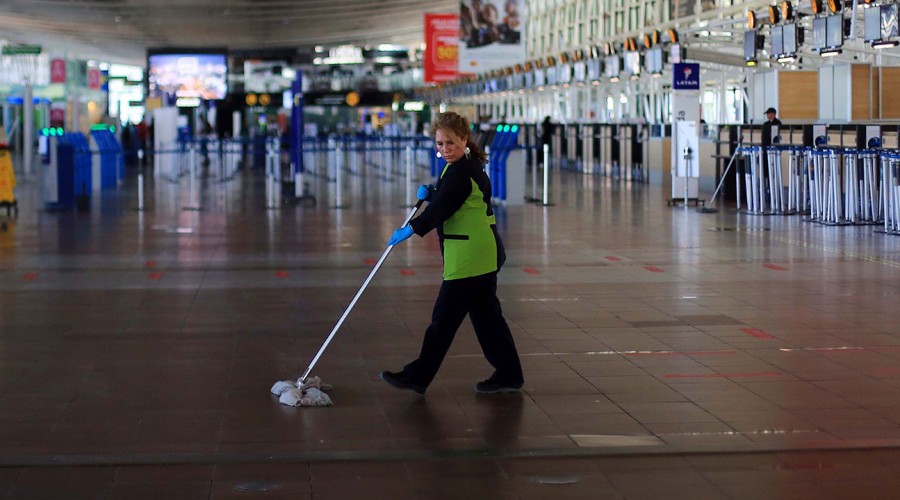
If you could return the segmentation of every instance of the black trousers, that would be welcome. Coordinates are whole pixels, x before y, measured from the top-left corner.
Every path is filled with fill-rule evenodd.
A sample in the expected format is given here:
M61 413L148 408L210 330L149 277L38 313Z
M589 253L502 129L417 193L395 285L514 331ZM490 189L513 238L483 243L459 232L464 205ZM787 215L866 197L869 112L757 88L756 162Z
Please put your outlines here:
M403 372L409 379L426 387L431 383L442 363L463 320L468 315L473 325L477 339L487 360L495 370L490 380L503 384L521 384L523 380L522 370L513 338L504 317L496 294L497 284L497 272L464 279L443 281L432 314L432 321L426 332L419 357L404 367Z

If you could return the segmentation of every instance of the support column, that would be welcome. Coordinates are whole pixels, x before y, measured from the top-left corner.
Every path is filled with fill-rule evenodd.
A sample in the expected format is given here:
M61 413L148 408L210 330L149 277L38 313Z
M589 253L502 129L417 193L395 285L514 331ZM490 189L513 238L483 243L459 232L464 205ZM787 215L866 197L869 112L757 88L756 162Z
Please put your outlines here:
M31 82L26 82L24 90L23 103L23 170L25 175L29 176L31 172L33 156L34 128L33 120L34 116L33 89Z

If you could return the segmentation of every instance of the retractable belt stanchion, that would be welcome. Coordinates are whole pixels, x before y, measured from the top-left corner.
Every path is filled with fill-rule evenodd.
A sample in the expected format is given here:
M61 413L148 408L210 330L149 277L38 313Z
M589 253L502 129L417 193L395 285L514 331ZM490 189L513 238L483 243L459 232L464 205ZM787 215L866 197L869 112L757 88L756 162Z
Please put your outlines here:
M545 144L543 147L544 159L543 184L543 192L542 203L545 207L550 204L549 199L549 184L550 162L550 156L549 145Z
M842 182L841 161L843 159L838 157L839 150L832 149L827 156L829 170L827 222L838 224L841 220L843 209L843 203L841 189Z
M900 190L900 155L897 151L891 152L885 151L881 151L881 168L882 166L881 192L883 212L884 232L888 234L898 234L900 230Z
M281 185L280 178L280 168L277 145L274 141L267 141L266 146L266 157L267 201L267 208L274 209L280 206Z
M878 151L871 149L866 149L861 152L863 176L861 181L862 201L861 206L862 216L862 220L869 223L878 223L881 219L880 186L878 179L879 172L877 163L878 157Z
M190 200L190 205L182 208L185 210L200 210L201 208L198 202L197 190L199 187L195 188L197 172L197 144L194 142L187 143L189 163L189 172L188 170L189 181L188 185Z
M822 150L812 150L810 154L809 186L810 198L811 203L809 220L815 222L820 222L825 220L825 213L826 171L824 167L825 163L826 152Z
M843 161L843 177L844 181L843 186L844 191L843 195L844 218L847 222L854 223L859 223L861 219L862 213L861 207L862 201L860 190L860 178L858 169L859 161L859 150L847 148L842 151Z
M765 188L761 174L762 162L761 160L762 150L761 146L745 146L741 148L741 153L745 161L744 176L744 189L747 207L745 212L755 214L763 213L762 205L765 201ZM740 180L738 175L738 192L740 192Z
M336 158L335 165L335 203L334 208L343 208L342 195L342 187L343 179L342 175L343 171L343 160L348 146L346 141L341 141L341 150L336 151L335 158Z
M889 233L892 229L892 225L893 219L891 210L893 205L891 195L892 177L891 154L887 152L882 152L880 156L881 168L881 179L880 183L881 189L881 205L883 220L883 231Z
M786 149L779 146L768 146L766 150L768 161L768 180L769 202L769 209L772 213L776 213L780 214L785 212L783 188L782 165L782 152Z
M789 161L788 188L786 210L789 213L803 213L807 208L807 189L805 153L805 148L793 146L789 148Z

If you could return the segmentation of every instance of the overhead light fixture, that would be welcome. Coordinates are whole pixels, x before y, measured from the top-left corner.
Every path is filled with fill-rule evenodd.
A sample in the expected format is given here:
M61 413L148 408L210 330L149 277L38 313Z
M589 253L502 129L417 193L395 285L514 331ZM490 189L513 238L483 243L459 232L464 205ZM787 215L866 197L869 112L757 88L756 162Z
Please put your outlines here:
M609 78L609 81L613 83L621 81L619 80L621 79L617 76L613 76Z
M678 43L679 39L679 37L677 31L673 28L671 28L667 30L669 37L669 39L670 43L674 44Z
M877 41L873 41L871 45L872 49L882 49L896 47L900 42L893 40L881 40Z
M796 61L797 57L792 55L790 56L784 56L777 58L777 62L782 63L788 63Z
M792 20L793 16L793 11L792 4L788 1L784 1L781 5L781 16L784 21Z
M833 48L835 49L827 49L821 50L819 54L820 54L821 57L833 57L838 55L842 53L842 49L838 48Z
M821 0L811 0L811 4L812 10L814 14L821 14L823 11L823 5Z

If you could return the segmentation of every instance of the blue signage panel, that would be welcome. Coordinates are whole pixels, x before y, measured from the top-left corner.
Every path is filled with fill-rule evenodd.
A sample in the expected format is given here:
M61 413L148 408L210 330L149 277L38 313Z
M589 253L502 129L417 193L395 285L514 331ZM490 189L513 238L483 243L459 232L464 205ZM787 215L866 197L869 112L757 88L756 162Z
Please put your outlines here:
M673 70L673 90L700 90L700 70L699 63L675 63Z

